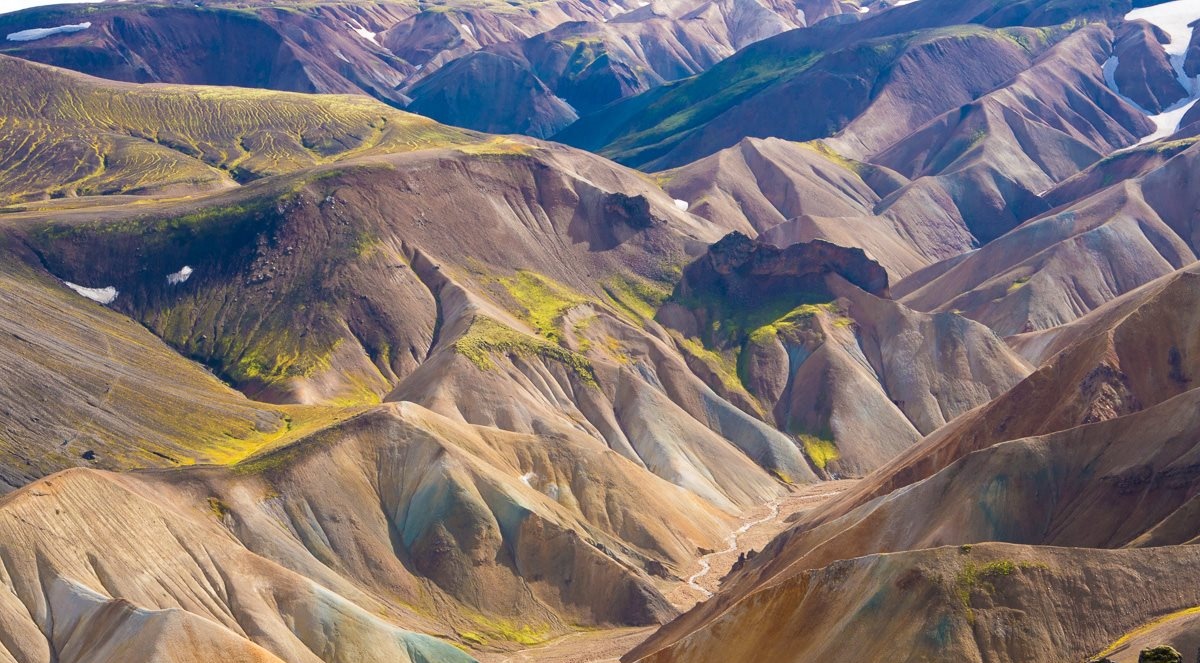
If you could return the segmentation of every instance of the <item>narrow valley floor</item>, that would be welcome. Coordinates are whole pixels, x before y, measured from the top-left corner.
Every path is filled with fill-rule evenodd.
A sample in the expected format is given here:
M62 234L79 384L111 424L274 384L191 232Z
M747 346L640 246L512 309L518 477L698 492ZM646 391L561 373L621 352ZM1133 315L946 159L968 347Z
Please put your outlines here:
M729 548L709 554L696 561L685 580L672 582L662 588L665 595L680 610L686 611L707 598L718 589L721 580L730 570L740 554L762 549L769 541L789 526L791 517L817 507L854 486L858 480L840 480L805 486L771 504L765 504L745 514L741 527L730 533ZM530 648L512 652L475 654L481 663L614 663L655 631L654 626L574 633Z

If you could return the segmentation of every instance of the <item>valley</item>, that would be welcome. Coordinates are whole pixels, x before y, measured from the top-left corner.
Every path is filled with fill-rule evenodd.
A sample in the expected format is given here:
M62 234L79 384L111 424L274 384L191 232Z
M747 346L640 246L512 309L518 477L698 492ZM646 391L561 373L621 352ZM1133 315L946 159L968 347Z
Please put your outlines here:
M126 1L0 6L0 579L0 660L21 663L362 663L682 663L822 660L1145 663L1144 649L1183 663L1200 647L1200 313L1200 4L1192 0L554 0Z

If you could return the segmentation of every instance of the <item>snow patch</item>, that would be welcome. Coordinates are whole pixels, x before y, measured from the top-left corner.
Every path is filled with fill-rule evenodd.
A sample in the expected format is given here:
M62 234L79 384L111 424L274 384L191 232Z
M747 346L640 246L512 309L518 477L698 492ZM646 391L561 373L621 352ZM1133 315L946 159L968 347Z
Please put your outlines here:
M1170 42L1163 47L1176 73L1177 79L1188 93L1187 97L1159 114L1151 113L1120 93L1115 80L1115 74L1119 61L1115 56L1106 61L1103 68L1106 84L1125 101L1150 118L1156 124L1156 131L1140 140L1139 145L1167 137L1178 131L1183 118L1200 98L1200 77L1188 77L1184 70L1187 49L1191 40L1193 28L1188 25L1200 18L1200 4L1193 0L1175 0L1170 2L1134 10L1125 15L1125 21L1144 20L1161 29L1169 36Z
M1194 0L1175 0L1161 4L1133 10L1124 17L1126 21L1144 20L1162 29L1172 41L1163 47L1170 56L1185 56L1191 38L1192 28L1188 25L1200 17L1200 5Z
M898 0L891 6L895 7L902 6L914 3L919 0Z
M58 34L67 34L82 31L90 28L92 24L89 21L78 24L65 25L51 28L37 28L24 30L7 34L7 40L12 41L31 41L45 38Z
M685 212L689 210L690 205L687 201L679 199L674 199L674 203L676 207L680 210Z
M73 283L64 281L65 285L84 297L105 305L112 303L118 297L119 293L115 287L111 286L100 288L90 288Z
M351 29L360 36L366 40L374 42L377 34L368 30L362 27L352 27Z
M521 476L520 479L525 485L529 487L533 487L531 482L536 481L537 477L536 473L528 472Z
M474 35L474 31L470 25L465 23L459 25L459 30L469 35Z
M185 265L184 267L177 272L167 275L167 280L170 285L177 285L186 282L194 272L193 268Z

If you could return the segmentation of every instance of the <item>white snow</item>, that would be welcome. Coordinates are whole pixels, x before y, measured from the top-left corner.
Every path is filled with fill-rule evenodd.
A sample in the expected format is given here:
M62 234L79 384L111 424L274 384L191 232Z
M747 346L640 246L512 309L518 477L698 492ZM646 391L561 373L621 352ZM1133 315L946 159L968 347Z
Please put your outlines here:
M1164 47L1179 80L1188 93L1188 97L1159 114L1152 114L1122 95L1123 99L1137 108L1156 124L1156 131L1141 140L1139 144L1150 142L1172 135L1178 130L1183 117L1200 99L1200 77L1188 77L1184 71L1184 61L1193 30L1188 24L1200 18L1200 3L1195 0L1175 0L1170 2L1134 10L1125 16L1126 20L1144 20L1160 28L1169 36L1170 40ZM1105 81L1113 91L1120 95L1114 76L1118 61L1114 56L1104 64Z
M532 487L532 482L537 479L537 475L532 472L528 472L520 477L520 480L527 486Z
M373 32L361 27L352 28L355 32L363 38L369 41L374 41L377 33Z
M177 272L167 275L167 279L168 283L174 285L181 284L187 281L194 272L193 268L185 265Z
M32 41L58 34L73 33L85 30L91 27L90 21L78 24L66 25L50 28L37 28L24 30L7 34L7 40L12 41Z
M84 297L105 305L112 303L117 298L119 293L115 287L110 286L102 288L91 288L64 281L65 285Z
M893 5L894 7L898 6L902 6L914 3L919 0L897 0Z
M1144 20L1160 28L1167 33L1172 41L1164 47L1168 55L1185 55L1193 30L1187 25L1200 17L1200 4L1193 0L1175 0L1157 5L1133 10L1124 17L1126 21Z
M690 205L687 201L679 199L674 199L674 203L677 208L682 211L688 211Z
M465 23L459 25L460 31L464 32L469 35L474 35L474 31L470 25Z
M29 8L48 5L66 4L98 3L103 0L0 0L0 14L13 12Z

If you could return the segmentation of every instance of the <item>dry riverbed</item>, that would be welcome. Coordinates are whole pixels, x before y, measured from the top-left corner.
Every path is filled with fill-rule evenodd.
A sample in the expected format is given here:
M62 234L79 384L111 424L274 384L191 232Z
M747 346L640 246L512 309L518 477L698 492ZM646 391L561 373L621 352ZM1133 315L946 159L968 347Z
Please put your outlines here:
M724 549L698 559L685 580L670 583L662 588L667 598L681 610L685 611L712 595L719 587L720 579L727 574L741 553L762 549L770 540L785 529L790 516L816 507L854 486L853 479L806 486L781 499L748 512L739 527L730 533ZM483 663L617 663L621 656L648 637L656 628L650 627L574 633L528 649L505 653L478 654L477 658Z

